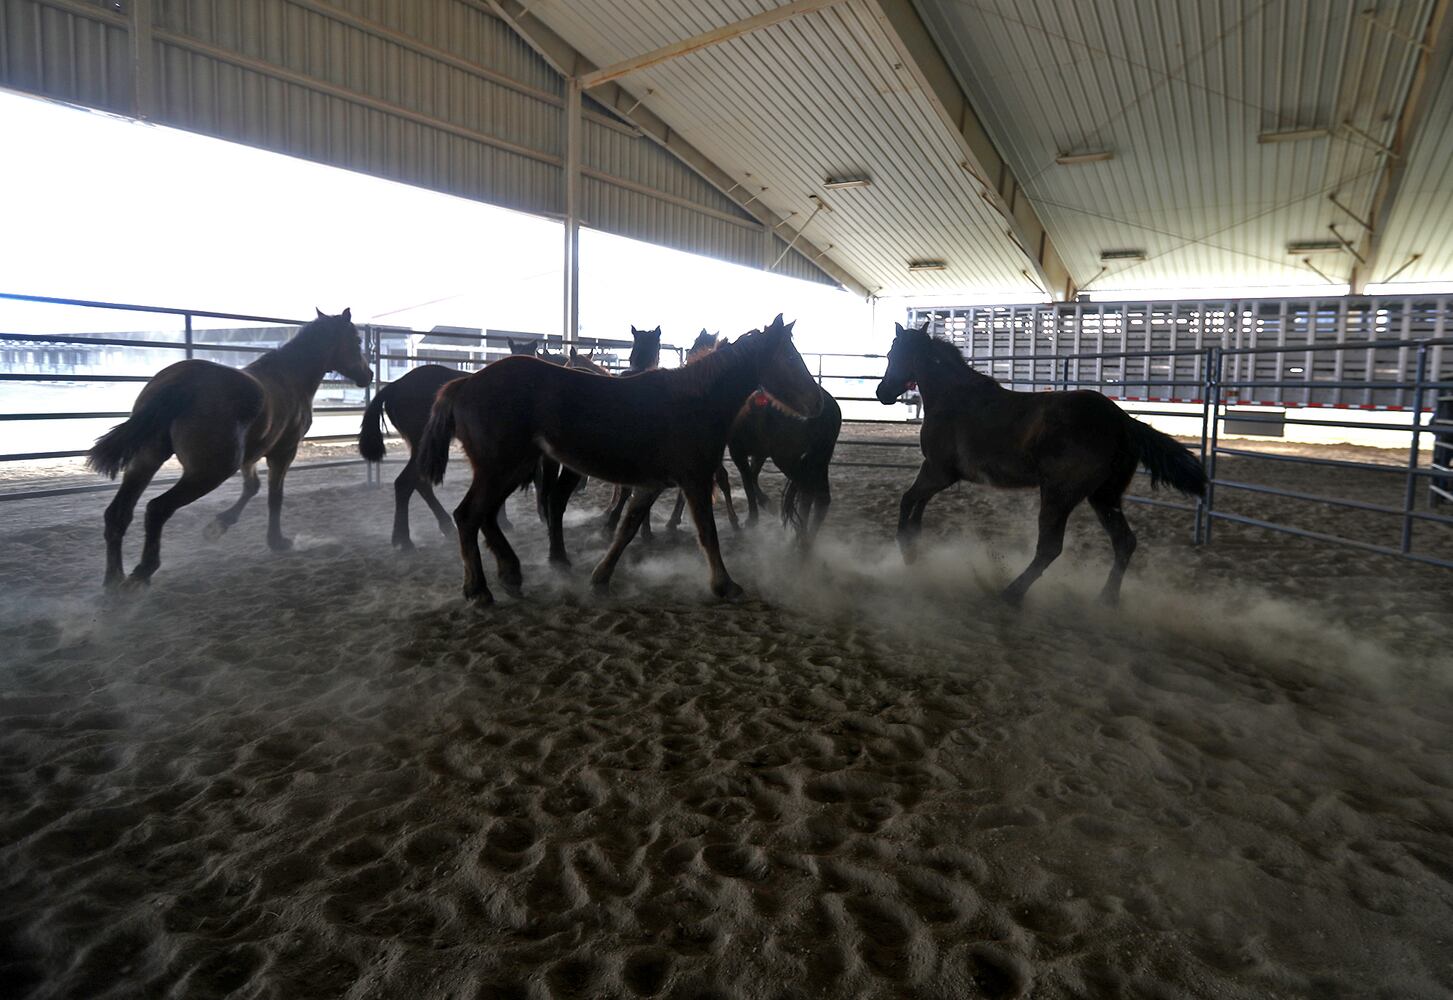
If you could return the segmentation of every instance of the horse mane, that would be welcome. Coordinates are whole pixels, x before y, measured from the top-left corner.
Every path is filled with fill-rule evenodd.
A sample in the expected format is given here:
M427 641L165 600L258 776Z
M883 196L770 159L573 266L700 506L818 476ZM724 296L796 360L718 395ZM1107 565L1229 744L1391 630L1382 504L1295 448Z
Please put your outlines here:
M672 388L673 393L683 397L699 397L705 395L722 369L737 365L760 349L765 340L761 335L761 331L754 330L701 356L677 368L659 370L663 381Z
M969 364L957 346L951 342L925 334L929 349L928 353L930 358L952 364L959 370L974 379L998 385L998 380L980 371Z

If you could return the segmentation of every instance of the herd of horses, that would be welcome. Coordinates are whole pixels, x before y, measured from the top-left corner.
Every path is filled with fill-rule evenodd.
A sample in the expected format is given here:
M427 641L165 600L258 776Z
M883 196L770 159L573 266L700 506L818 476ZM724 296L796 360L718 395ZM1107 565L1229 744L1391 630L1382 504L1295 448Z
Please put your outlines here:
M395 481L394 545L411 548L408 508L414 492L422 497L445 534L457 534L464 569L464 595L482 603L492 602L479 546L481 534L495 561L500 585L513 596L522 592L521 562L504 533L503 504L517 490L534 487L538 515L548 528L550 563L569 567L562 522L569 502L588 476L617 486L604 522L612 541L590 577L595 588L606 588L621 554L639 531L649 530L649 513L663 491L678 490L672 529L688 510L710 569L710 590L724 600L742 594L723 564L713 507L716 489L736 526L724 456L739 469L752 524L768 501L757 478L769 458L787 478L780 511L802 549L810 548L832 500L827 476L843 419L836 401L812 377L792 341L792 326L781 317L730 342L703 330L681 367L659 367L661 330L633 330L628 369L615 375L573 349L568 356L537 356L540 341L510 342L511 354L469 375L440 365L422 365L380 389L365 410L358 449L369 462L384 459L384 416L408 445L410 456ZM1133 418L1097 391L1015 393L969 366L953 344L931 337L927 326L898 328L876 396L887 405L915 386L922 399L922 466L900 503L897 538L905 558L912 562L925 506L934 494L960 481L1040 490L1039 537L1033 561L1002 593L1014 605L1061 551L1067 517L1087 500L1110 537L1115 558L1100 598L1114 605L1136 541L1120 505L1137 467L1187 495L1203 496L1207 478L1196 456L1172 438ZM373 382L357 329L346 310L335 317L320 312L289 341L240 370L202 360L183 360L160 371L138 395L129 418L98 439L87 458L92 469L123 482L105 513L106 587L123 584L122 542L140 496L164 461L175 454L183 475L146 506L143 553L129 580L144 585L159 567L161 530L175 511L214 490L240 468L243 494L207 526L213 539L232 526L260 487L256 464L268 463L269 547L290 548L280 524L284 477L312 420L312 400L326 373L338 372L364 388ZM470 461L471 483L451 518L434 495L456 440Z

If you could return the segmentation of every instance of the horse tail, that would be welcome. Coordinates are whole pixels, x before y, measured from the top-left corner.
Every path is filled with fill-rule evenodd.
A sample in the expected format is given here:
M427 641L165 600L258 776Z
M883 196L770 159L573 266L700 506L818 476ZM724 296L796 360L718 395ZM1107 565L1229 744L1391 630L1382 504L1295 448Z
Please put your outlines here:
M358 441L359 452L367 462L381 462L386 454L382 424L383 420L385 400L391 386L385 386L376 393L366 409L363 418Z
M825 505L830 501L830 493L828 472L841 428L841 408L830 394L823 390L823 411L810 421L811 437L794 474L789 476L782 500L782 521L785 526L800 533L804 526L799 506L805 483L811 491L811 497L818 499Z
M428 420L417 444L414 455L418 470L428 482L436 485L442 482L447 465L449 450L455 432L454 397L466 380L462 378L450 381L439 389Z
M1130 434L1138 461L1149 471L1153 488L1165 483L1188 496L1204 497L1207 486L1207 476L1201 462L1189 449L1166 434L1137 419L1127 416L1130 424Z
M146 398L139 400L130 417L98 439L87 454L86 465L96 472L114 479L139 452L169 435L171 423L187 409L192 397L183 385L170 384L159 387Z

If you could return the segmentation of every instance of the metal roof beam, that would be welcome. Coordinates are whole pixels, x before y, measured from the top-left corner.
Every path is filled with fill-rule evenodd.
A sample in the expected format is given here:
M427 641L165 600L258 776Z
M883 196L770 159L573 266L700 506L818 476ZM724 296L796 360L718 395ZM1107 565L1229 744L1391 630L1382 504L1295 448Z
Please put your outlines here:
M981 187L980 196L1005 216L1008 235L1024 254L1030 266L1025 271L1056 300L1071 299L1078 287L1020 184L998 150L910 0L865 0L919 88L958 141L965 160L960 164L973 175Z
M747 189L679 135L665 122L643 105L642 101L611 80L591 94L591 98L632 124L729 197L769 232L789 240L795 239L794 248L823 272L857 295L867 298L872 295L868 285L828 256L826 252L786 226L786 221L761 205L754 197L744 201L739 195ZM564 76L582 78L597 69L592 63L517 0L468 0L472 5L485 6L508 25L553 67Z
M844 2L844 0L794 0L777 8L719 27L581 76L581 86L587 90L627 75L785 21Z
M1378 269L1397 262L1382 262L1383 238L1401 190L1407 167L1407 156L1416 135L1425 122L1440 82L1448 71L1453 54L1453 0L1439 0L1429 17L1424 35L1419 44L1421 52L1397 120L1391 145L1387 150L1374 194L1368 222L1352 216L1365 230L1353 255L1366 261L1353 269L1349 289L1353 295L1363 294L1366 284L1379 281Z

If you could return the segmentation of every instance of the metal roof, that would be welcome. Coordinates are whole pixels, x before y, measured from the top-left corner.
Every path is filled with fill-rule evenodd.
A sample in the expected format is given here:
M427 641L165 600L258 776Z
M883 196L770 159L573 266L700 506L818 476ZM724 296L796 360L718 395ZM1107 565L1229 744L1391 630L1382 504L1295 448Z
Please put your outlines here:
M1351 251L1289 255L1287 243L1346 239L1363 253L1383 174L1437 0L1371 3L1361 0L914 0L1051 233L1078 283L1106 288L1221 284L1274 285L1348 280L1357 261ZM1446 176L1431 180L1448 163L1446 146L1441 161L1421 147L1415 156L1431 184L1397 206L1401 215L1423 219L1431 208L1445 214L1450 194ZM1113 151L1113 159L1067 165L1055 162L1061 153ZM1326 129L1321 138L1258 142L1263 133ZM1145 261L1101 262L1103 251L1144 249ZM1453 257L1444 252L1432 269L1453 278ZM1386 253L1369 270L1391 271ZM1444 105L1439 131L1446 131L1449 109Z
M111 109L542 214L562 213L564 76L586 86L580 203L586 225L876 294L996 293L1017 300L1085 288L1303 284L1453 278L1453 0L154 0L6 0L0 4L0 84ZM1331 251L1288 253L1289 243L1334 243ZM870 186L827 189L826 179L858 177ZM1109 154L1107 158L1065 164L1064 154Z

